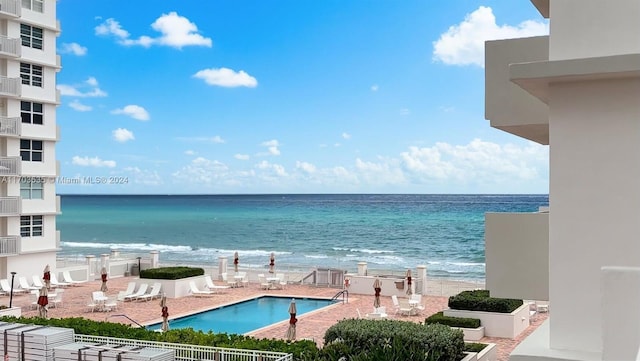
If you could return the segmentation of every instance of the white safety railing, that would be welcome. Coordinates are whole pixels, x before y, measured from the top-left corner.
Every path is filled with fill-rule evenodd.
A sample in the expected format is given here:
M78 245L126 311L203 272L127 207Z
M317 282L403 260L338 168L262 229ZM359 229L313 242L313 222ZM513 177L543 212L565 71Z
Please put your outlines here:
M21 48L20 39L14 38L10 38L6 36L0 36L0 52L18 57L21 55Z
M20 175L21 169L21 157L0 157L0 176L16 176Z
M14 16L19 17L21 16L21 5L19 0L0 0L0 12L10 14Z
M0 238L0 256L15 255L19 254L20 250L20 236L4 236Z
M14 96L18 97L21 96L21 80L18 78L11 78L4 76L0 76L0 94L5 95Z
M0 135L11 136L21 136L21 118L17 117L8 117L0 116Z
M16 215L20 214L21 206L19 197L0 197L0 215Z
M293 361L293 355L281 352L276 352L253 350L235 349L182 344L119 338L76 334L75 339L76 342L105 344L112 345L124 345L138 347L145 347L175 350L175 356L176 360L185 361L210 360L227 361Z

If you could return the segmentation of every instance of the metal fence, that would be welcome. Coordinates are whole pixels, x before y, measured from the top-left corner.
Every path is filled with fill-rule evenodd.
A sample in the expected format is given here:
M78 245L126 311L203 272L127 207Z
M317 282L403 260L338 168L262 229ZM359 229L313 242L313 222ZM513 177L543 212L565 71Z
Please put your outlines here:
M96 343L112 345L123 345L139 347L146 347L160 349L170 349L175 351L175 356L176 360L185 361L213 360L220 361L293 361L293 355L285 353L253 350L234 349L172 343L168 343L131 339L75 334L75 342L92 343Z

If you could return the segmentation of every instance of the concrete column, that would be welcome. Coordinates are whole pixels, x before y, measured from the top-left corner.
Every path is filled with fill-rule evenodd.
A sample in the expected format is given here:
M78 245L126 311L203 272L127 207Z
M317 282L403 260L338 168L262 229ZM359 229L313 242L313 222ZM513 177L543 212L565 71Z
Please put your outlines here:
M427 269L426 265L417 265L416 268L417 278L421 280L422 289L421 289L419 293L424 295L427 294Z
M222 278L221 274L227 272L228 260L226 256L219 256L218 269L218 279L221 280L222 280Z
M120 257L120 250L118 249L112 249L111 252L111 258L115 259Z
M151 263L150 268L158 268L159 266L159 251L155 250L151 251L150 252L150 261Z
M640 346L640 310L639 306L640 300L640 268L634 267L602 267L600 288L602 292L603 352L602 361L635 360Z
M87 271L87 275L86 279L89 280L93 280L95 275L94 265L96 256L91 255L87 255L86 258Z
M360 262L357 264L358 270L357 274L360 276L366 276L367 274L367 262Z

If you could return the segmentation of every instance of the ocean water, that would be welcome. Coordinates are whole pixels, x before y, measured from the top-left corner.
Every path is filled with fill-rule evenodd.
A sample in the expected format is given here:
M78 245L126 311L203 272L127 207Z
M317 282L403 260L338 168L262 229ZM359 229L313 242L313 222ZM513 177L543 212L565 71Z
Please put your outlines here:
M548 204L548 195L340 195L61 195L62 214L57 218L57 226L61 233L62 249L58 257L81 257L108 253L116 247L123 253L147 254L152 250L159 250L162 264L209 265L216 268L219 256L228 256L231 266L234 251L239 253L240 266L267 270L271 251L276 255L276 267L282 269L309 269L317 266L356 270L358 262L366 261L369 269L400 272L424 263L431 277L458 279L483 279L485 274L484 241L484 213L489 212L532 212Z

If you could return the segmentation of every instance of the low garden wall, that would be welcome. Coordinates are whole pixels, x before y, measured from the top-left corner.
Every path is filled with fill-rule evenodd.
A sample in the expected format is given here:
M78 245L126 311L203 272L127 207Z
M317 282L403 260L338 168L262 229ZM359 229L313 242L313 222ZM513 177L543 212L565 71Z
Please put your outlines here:
M482 325L485 329L484 332L486 336L490 337L515 338L527 328L530 324L529 304L524 304L510 313L502 313L479 311L475 311L448 309L443 311L445 316L455 317L472 318L480 319Z
M198 289L206 289L205 276L195 276L176 280L156 279L151 279L141 278L131 281L136 283L136 290L140 284L145 283L149 284L149 289L155 283L159 283L162 285L161 292L165 294L167 298L177 298L186 297L191 295L189 283L191 281L195 282Z

